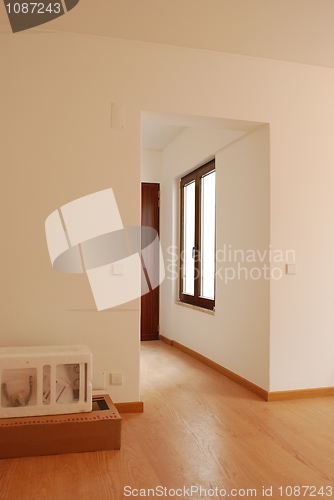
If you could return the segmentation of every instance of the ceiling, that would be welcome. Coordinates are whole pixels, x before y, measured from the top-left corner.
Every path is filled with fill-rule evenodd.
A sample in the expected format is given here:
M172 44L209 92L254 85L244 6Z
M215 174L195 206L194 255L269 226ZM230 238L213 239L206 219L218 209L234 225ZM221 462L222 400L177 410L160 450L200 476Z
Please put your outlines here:
M14 34L8 31L9 23L4 3L0 1L0 23L2 31L16 37L44 32L63 32L124 39L230 53L292 62L334 68L334 0L79 0L77 5L65 15L39 27ZM142 136L143 148L161 150L188 126L194 126L183 121L175 123L174 119L165 121L165 116L163 120L143 119Z
M32 34L38 30L47 30L85 34L202 49L323 66L334 68L334 0L79 0L78 4L66 14L40 27L23 32ZM4 2L0 2L0 24L9 25ZM13 36L23 36L19 32Z
M232 132L230 131L239 132L238 136L251 132L264 123L257 122L250 122L242 120L238 120L210 117L206 117L177 114L173 114L154 112L142 112L142 149L162 151L179 135L187 128L212 129ZM235 135L225 134L227 142L229 137L235 141Z
M182 126L163 123L155 123L147 121L148 122L142 122L142 149L147 150L152 150L161 151L165 149L186 127Z

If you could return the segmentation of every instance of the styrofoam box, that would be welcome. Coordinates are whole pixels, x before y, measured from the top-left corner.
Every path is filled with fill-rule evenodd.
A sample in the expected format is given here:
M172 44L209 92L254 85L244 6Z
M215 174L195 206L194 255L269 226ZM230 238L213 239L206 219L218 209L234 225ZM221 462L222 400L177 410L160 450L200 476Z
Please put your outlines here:
M73 345L75 346L49 346L0 348L0 377L1 381L0 418L61 414L87 412L92 411L92 354L87 346Z

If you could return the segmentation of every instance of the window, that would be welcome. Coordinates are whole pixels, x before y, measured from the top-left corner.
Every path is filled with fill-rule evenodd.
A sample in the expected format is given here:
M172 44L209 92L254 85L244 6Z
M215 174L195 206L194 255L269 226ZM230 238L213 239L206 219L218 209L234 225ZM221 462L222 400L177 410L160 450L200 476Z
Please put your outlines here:
M180 184L181 192L181 200L180 271L180 301L213 310L215 305L215 161L213 160L183 177Z

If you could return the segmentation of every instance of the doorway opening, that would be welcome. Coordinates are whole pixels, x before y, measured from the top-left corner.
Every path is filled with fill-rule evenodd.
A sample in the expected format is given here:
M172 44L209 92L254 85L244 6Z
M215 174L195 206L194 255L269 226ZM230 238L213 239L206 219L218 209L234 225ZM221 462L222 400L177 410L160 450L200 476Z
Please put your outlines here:
M158 318L158 323L155 335L151 339L158 339L160 335L169 339L174 340L175 322L175 303L179 297L179 273L173 268L173 277L168 269L172 251L175 258L179 250L179 179L201 165L213 159L217 153L230 144L263 125L262 123L212 117L208 117L152 112L143 111L142 116L142 140L141 183L160 185L159 229L166 274L165 279L159 288L158 299L150 302L153 309L145 309L142 302L142 322L151 322L153 317Z

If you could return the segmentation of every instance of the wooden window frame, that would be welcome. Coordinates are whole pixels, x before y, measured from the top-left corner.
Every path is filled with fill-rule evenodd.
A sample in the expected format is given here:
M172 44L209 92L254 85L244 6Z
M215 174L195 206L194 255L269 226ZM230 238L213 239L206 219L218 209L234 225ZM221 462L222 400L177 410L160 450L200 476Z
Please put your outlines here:
M180 301L189 304L210 310L215 310L215 298L211 299L200 296L201 272L201 186L201 178L215 169L215 160L213 159L180 179L180 247L179 294ZM187 294L183 293L183 267L184 263L182 257L184 250L184 188L188 183L195 181L195 245L194 256L195 264L194 295Z

